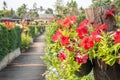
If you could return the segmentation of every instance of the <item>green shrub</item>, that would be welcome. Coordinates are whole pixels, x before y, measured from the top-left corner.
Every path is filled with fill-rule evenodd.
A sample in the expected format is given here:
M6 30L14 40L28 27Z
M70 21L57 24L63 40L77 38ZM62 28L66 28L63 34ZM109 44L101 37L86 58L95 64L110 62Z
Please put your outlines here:
M40 33L42 32L42 26L36 26L39 34Z
M33 25L29 25L29 30L30 28L29 35L33 38L35 38L35 26Z
M0 60L1 60L9 53L19 47L20 47L21 42L20 37L21 33L21 29L17 26L15 26L15 27L11 29L7 29L6 26L5 26L1 24L0 25Z
M50 26L49 24L47 28L46 26L46 42L48 45L48 47L50 43L51 45L52 41L51 39L52 37L52 36L56 31L58 28L57 26L56 28L56 23L51 23Z
M79 23L85 19L85 15L86 14L82 13L78 15L77 18L77 23Z
M9 43L8 47L9 51L10 52L19 47L20 47L21 42L21 38L20 35L21 37L21 32L19 27L16 26L16 27L10 30L8 30L8 32L10 36L8 36ZM12 45L12 46L11 47L11 45Z
M32 38L34 38L39 34L38 30L37 25L29 25L29 29L30 29L29 33Z
M29 30L30 28L29 33L29 34L32 38L36 38L34 37L38 36L38 34L43 32L44 31L44 27L43 27L36 25L29 25Z
M0 61L6 54L7 56L7 54L9 51L8 47L9 43L8 44L9 40L7 39L8 37L8 30L4 25L0 24Z
M30 38L29 34L26 34L22 33L21 38L21 48L22 52L24 52L28 49L31 42L31 36Z
M120 16L115 16L116 21L116 25L119 29L120 27Z

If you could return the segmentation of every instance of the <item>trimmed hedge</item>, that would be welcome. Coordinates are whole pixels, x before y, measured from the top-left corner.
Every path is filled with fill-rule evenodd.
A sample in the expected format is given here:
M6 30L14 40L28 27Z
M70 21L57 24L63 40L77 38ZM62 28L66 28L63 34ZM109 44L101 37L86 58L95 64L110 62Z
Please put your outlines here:
M21 36L20 38L21 34L21 29L17 26L15 26L15 27L11 29L7 29L6 26L5 26L1 24L0 25L0 60L1 60L9 53L19 47L20 47L21 41Z
M36 34L35 36L35 32L36 28L35 25L29 25L29 29L30 29L29 33L32 38L35 38Z
M44 31L44 27L43 27L36 25L29 25L29 30L30 28L29 34L32 38L36 38L34 37L38 36L38 34L43 32Z

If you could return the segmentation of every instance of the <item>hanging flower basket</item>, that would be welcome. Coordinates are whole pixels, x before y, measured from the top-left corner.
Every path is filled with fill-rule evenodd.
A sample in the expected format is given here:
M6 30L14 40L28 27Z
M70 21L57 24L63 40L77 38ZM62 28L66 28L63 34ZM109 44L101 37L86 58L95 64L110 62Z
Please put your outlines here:
M79 69L80 70L75 71L75 75L79 76L77 77L82 77L90 73L92 69L93 66L90 60L87 60L87 63L82 64Z

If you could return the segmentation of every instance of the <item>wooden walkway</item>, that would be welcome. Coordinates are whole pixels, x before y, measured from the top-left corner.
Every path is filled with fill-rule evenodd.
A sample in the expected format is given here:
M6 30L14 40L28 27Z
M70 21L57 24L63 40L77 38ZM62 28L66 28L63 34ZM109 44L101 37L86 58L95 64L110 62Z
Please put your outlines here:
M21 55L17 58L10 63L12 64L10 64L5 68L1 71L0 72L0 80L45 80L45 79L42 75L44 72L46 68L46 67L43 62L41 58L40 60L40 56L44 55L45 44L44 41L44 35L39 35L41 36L38 36L34 43L30 46L30 48L26 53L22 53L22 55Z

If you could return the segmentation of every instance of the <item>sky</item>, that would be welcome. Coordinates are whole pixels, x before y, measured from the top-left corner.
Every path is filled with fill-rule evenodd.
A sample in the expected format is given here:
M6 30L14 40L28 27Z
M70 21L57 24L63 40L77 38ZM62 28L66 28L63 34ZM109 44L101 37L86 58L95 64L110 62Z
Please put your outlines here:
M14 8L13 9L15 10L19 7L24 3L28 5L27 6L28 8L32 8L34 3L36 2L37 3L37 7L43 6L43 8L48 9L46 8L50 8L54 9L54 7L56 0L4 0L0 0L0 10L3 9L3 1L5 1L7 3L8 9ZM91 0L73 0L76 1L78 3L78 7L82 7L81 6L84 8L88 8L86 7L90 6L91 2ZM65 4L67 1L71 1L69 0L63 0Z

